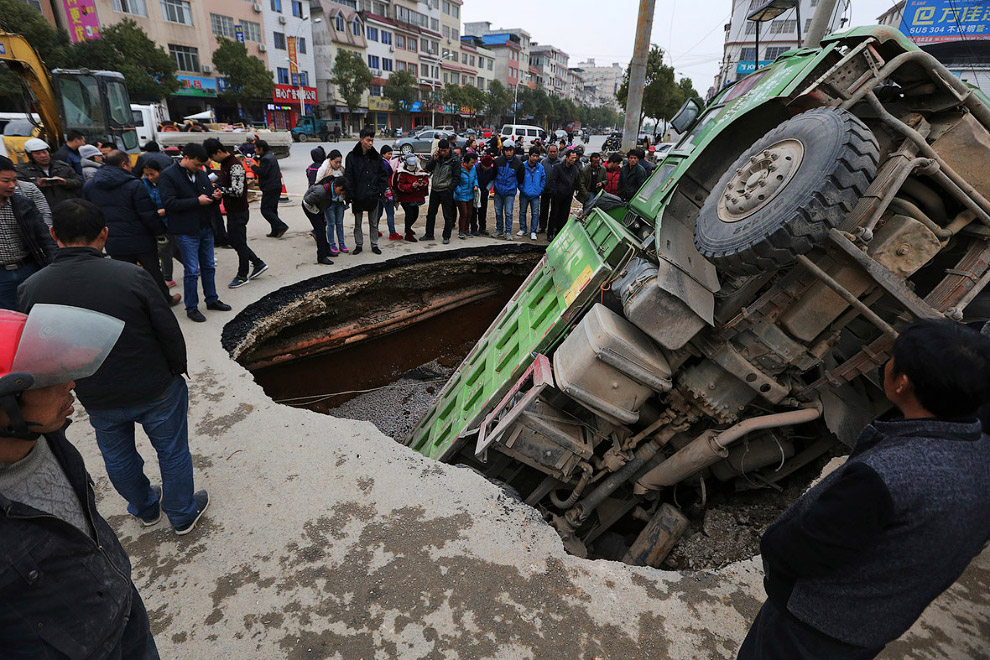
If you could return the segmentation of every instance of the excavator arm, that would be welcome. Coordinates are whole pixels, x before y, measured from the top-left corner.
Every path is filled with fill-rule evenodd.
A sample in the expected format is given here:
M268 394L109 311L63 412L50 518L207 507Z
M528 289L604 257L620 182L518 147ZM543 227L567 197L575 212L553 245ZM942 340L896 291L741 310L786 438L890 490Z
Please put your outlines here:
M38 53L22 35L0 32L0 59L23 83L25 88L30 91L30 108L25 108L26 112L36 113L41 119L48 143L57 145L63 142L63 128L58 108L58 102L51 76Z

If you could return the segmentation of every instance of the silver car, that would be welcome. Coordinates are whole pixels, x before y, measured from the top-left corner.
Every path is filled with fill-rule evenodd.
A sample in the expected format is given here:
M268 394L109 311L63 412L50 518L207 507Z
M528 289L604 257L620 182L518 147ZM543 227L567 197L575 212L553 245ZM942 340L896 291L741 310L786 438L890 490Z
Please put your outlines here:
M438 137L442 139L453 135L449 132L440 130L427 130L419 133L413 136L403 138L394 142L392 146L394 151L401 153L405 155L416 153L417 154L429 154L434 139Z

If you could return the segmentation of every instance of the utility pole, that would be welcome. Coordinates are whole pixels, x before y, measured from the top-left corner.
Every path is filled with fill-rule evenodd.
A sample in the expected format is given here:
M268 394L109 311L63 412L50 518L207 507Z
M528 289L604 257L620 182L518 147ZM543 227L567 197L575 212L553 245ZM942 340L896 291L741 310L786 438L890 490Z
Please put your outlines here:
M817 48L820 42L826 35L834 11L837 4L838 0L820 0L817 6L802 47Z
M655 0L640 0L633 56L629 67L629 80L625 118L623 130L623 138L621 150L625 152L635 147L638 136L646 74L646 69L649 51L655 6Z

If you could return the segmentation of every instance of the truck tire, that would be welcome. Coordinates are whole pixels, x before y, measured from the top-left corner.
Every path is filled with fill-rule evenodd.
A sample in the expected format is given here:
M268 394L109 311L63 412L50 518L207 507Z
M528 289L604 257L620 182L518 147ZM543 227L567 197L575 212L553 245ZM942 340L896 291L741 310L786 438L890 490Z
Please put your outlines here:
M298 142L303 143L307 142L309 138L307 134L303 133L298 133L297 136Z
M788 265L823 241L829 229L838 226L865 193L875 176L879 158L878 142L868 127L848 111L823 106L802 113L774 128L737 159L716 184L699 213L694 232L695 247L719 268L733 274L744 274L776 269Z

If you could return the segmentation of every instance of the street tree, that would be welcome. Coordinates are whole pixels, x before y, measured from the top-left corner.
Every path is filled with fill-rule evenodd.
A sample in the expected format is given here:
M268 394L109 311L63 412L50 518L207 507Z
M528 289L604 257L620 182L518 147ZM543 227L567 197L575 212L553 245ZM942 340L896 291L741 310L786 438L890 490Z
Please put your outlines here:
M654 44L648 56L642 107L640 115L640 124L646 116L661 120L664 125L671 119L686 98L685 93L695 95L690 79L684 78L679 82L675 80L675 74L673 68L663 63L664 51ZM629 82L627 70L616 97L624 109L627 103Z
M462 88L462 105L470 109L472 114L476 116L483 111L487 98L486 94L481 90L474 86L466 86Z
M484 107L484 115L489 123L494 123L502 119L513 100L512 92L505 87L500 81L494 79L489 86Z
M143 102L158 101L177 91L181 86L175 74L177 69L175 61L161 46L156 45L132 19L125 19L121 22L101 28L101 38L79 42L72 47L70 54L74 68L118 71L124 75L127 88L132 101Z
M329 82L337 86L339 93L351 114L360 106L361 99L365 91L369 89L373 76L364 59L360 53L343 49L338 52L334 62L333 75Z
M226 103L239 103L245 101L260 101L272 98L275 84L271 72L259 58L248 55L245 44L221 37L217 37L218 47L213 55L212 60L218 74L226 80L226 88L219 96Z
M441 103L453 105L459 107L463 104L464 95L460 86L453 83L446 83L440 92Z
M396 71L391 74L383 87L382 94L385 99L391 102L396 112L400 114L409 114L411 110L411 104L417 100L419 89L417 79L407 71Z

